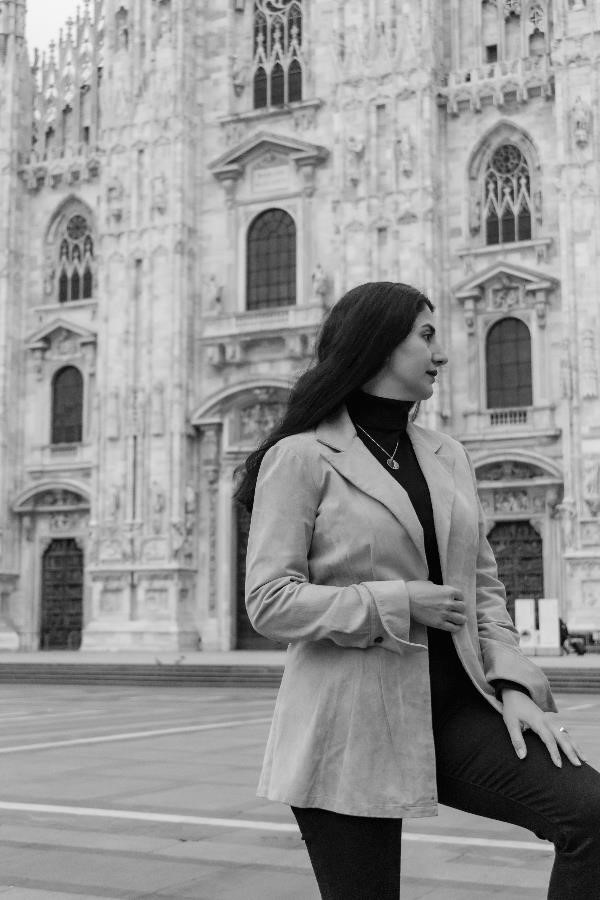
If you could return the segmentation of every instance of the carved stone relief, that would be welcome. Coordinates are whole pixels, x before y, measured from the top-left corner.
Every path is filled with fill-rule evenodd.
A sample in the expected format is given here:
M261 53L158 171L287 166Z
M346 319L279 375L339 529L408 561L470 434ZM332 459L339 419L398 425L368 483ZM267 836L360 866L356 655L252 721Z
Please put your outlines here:
M239 435L240 443L247 445L254 445L260 443L263 439L275 426L280 419L284 411L284 404L276 402L259 402L239 410Z
M484 481L493 480L497 481L515 479L529 479L539 477L544 477L547 473L539 467L529 463L526 463L515 460L503 460L503 461L482 466L477 468L477 477L479 481Z

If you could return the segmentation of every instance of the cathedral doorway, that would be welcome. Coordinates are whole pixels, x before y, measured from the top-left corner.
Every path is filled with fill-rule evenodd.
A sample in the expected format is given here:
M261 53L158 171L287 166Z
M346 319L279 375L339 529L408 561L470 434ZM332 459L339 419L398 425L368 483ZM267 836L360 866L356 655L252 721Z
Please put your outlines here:
M83 619L83 576L84 570L83 553L73 538L53 539L42 556L42 582L41 605L40 646L41 650L56 650L60 649L75 650L80 648Z
M487 536L497 561L499 578L506 587L507 604L509 613L514 622L515 602L517 598L532 598L537 599L544 596L543 560L542 538L528 521L506 521L496 524Z
M236 649L255 650L285 650L287 645L282 643L273 642L256 632L251 623L247 614L245 604L245 588L246 554L250 521L250 517L245 508L236 503L237 537L237 576L236 595L237 599L236 610Z

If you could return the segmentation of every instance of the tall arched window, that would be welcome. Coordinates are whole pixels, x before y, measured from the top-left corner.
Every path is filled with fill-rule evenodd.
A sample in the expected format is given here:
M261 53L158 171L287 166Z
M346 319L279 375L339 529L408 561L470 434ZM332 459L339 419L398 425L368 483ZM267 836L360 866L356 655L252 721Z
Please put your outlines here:
M302 99L302 72L303 68L302 45L302 13L301 0L254 0L254 49L253 72L253 96L254 108L261 108L284 105Z
M68 219L59 237L59 254L58 297L59 303L66 303L79 300L93 299L93 281L94 245L90 227L86 218L80 214L75 214Z
M294 221L288 213L280 209L269 209L258 216L252 223L248 231L247 246L247 310L293 305L296 301L296 229Z
M486 343L487 407L491 409L528 406L532 406L532 378L530 333L526 324L519 319L512 317L507 317L494 324L488 333Z
M529 168L521 150L515 144L505 143L498 147L490 158L484 177L484 215L486 226L486 241L488 245L527 240L531 240L531 189Z
M70 366L61 369L55 375L52 387L52 435L51 440L53 444L82 442L83 392L83 380L81 374L77 368Z

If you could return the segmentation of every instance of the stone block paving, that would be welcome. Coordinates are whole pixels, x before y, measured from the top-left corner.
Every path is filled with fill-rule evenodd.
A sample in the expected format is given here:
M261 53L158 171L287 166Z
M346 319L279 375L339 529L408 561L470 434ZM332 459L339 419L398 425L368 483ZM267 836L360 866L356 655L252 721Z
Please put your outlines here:
M264 689L109 687L0 685L0 899L34 900L111 898L221 900L320 900L308 858L288 807L255 798L255 788L275 693ZM524 830L441 807L439 817L406 821L403 845L402 900L535 900L543 898L553 858L548 846ZM578 735L593 764L600 765L600 697L568 695L560 702L565 723ZM519 841L517 849L504 846L505 841ZM484 847L471 843L483 839Z

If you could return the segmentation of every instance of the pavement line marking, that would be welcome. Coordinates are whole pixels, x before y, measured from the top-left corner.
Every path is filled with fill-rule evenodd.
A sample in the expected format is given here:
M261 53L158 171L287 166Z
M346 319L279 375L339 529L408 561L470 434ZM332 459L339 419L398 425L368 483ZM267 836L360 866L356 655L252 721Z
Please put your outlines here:
M598 704L594 702L586 703L573 706L563 707L561 711L573 711L585 709L593 707Z
M219 818L125 810L8 802L0 802L0 810L10 811L57 814L78 816L195 825L292 833L300 833L297 825L277 822ZM553 845L547 843L479 838L474 837L408 832L403 834L403 840L477 847L489 847L499 849L511 849L544 852L553 852Z
M81 738L5 747L0 748L0 755L61 747L122 741L177 734L191 733L218 729L235 727L243 725L262 724L271 722L273 716L257 718L227 721L202 725L179 727L137 732L129 732L117 734Z

